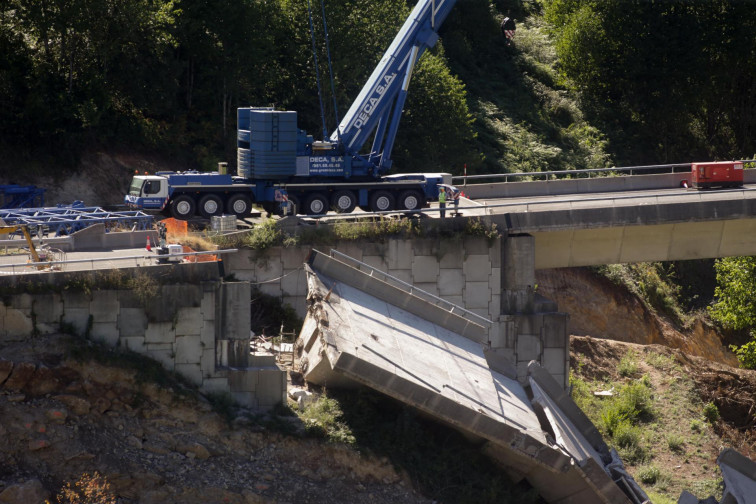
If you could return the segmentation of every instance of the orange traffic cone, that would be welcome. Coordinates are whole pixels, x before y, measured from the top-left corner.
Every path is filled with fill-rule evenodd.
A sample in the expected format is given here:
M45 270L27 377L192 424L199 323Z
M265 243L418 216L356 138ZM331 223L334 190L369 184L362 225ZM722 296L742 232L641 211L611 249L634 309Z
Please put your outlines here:
M146 243L146 249L147 251L151 251L151 247L150 238L148 235Z

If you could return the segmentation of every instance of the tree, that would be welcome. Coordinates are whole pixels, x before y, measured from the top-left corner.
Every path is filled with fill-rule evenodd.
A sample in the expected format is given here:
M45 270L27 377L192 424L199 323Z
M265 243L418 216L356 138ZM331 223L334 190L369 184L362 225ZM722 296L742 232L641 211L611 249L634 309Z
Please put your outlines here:
M717 286L715 290L715 301L709 309L712 318L724 328L728 330L749 331L752 338L756 338L754 331L756 327L756 257L733 257L717 260L715 264L717 279ZM736 354L743 368L756 368L756 339L739 347L734 345L730 347Z
M752 29L756 20L756 12L742 1L687 2L683 1L649 2L642 0L595 0L584 2L573 0L552 0L547 3L546 18L551 23L563 74L582 95L586 104L614 138L614 148L623 162L657 162L690 161L692 156L706 159L742 157L753 151L754 140L748 136L756 124L752 111L755 104L752 87L756 73L754 62L754 40L742 31Z
M756 257L732 257L716 260L715 266L717 281L717 286L715 290L715 301L709 310L713 319L726 329L731 330L753 330L756 325Z

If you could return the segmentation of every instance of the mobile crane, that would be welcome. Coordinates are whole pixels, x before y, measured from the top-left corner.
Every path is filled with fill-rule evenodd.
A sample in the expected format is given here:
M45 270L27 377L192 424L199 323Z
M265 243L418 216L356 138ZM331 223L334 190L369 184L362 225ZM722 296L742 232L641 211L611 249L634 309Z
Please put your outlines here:
M446 173L386 174L392 166L391 155L413 71L420 56L437 42L439 29L457 0L419 0L409 16L336 129L327 139L316 141L304 131L297 128L297 113L293 111L278 111L273 108L239 108L237 112L237 175L233 176L220 169L212 173L186 172L158 172L154 175L135 175L124 203L132 209L164 211L179 219L189 219L197 213L206 218L226 213L246 218L250 213L253 203L261 204L266 211L273 213L278 202L289 200L300 213L311 215L324 214L330 209L346 213L358 208L371 211L412 210L424 207L438 198L438 184L451 184L451 175ZM371 137L373 143L368 153L360 152Z

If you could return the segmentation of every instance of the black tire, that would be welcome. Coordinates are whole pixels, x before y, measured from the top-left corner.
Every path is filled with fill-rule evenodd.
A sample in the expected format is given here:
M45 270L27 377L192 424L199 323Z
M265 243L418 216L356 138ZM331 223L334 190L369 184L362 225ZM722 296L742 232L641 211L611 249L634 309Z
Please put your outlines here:
M327 214L329 206L328 200L325 195L318 193L313 193L305 199L304 213L308 215L316 215Z
M390 211L395 209L395 197L388 191L379 190L374 192L370 196L370 210L373 212L377 212Z
M205 218L209 219L213 216L220 215L223 213L224 206L221 198L214 194L208 194L201 198L199 201L198 209L200 214Z
M171 215L178 220L187 220L195 216L196 204L193 198L187 195L180 195L173 199L170 204Z
M338 213L351 213L355 209L357 202L357 198L354 192L349 190L340 190L334 194L331 200L331 207Z
M226 209L229 214L242 218L248 217L251 213L252 209L252 202L251 198L243 194L235 194L228 200Z
M397 204L399 209L406 210L417 210L421 208L425 205L425 201L422 195L419 191L413 190L406 190L400 194Z

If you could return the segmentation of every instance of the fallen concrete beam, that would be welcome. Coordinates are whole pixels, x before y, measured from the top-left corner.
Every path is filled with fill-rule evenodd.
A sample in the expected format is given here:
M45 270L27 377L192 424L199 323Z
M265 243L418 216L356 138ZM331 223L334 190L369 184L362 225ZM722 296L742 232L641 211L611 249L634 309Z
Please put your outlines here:
M307 265L309 310L296 347L296 359L307 381L332 388L367 386L407 404L440 422L452 426L471 438L484 441L485 451L516 480L526 478L549 503L643 503L648 498L624 470L621 461L603 442L600 435L552 377L533 362L529 368L529 385L524 386L490 367L486 357L487 344L454 331L461 326L443 316L436 319L433 304L401 289L386 291L385 282L316 251Z

